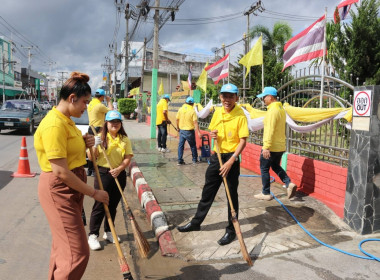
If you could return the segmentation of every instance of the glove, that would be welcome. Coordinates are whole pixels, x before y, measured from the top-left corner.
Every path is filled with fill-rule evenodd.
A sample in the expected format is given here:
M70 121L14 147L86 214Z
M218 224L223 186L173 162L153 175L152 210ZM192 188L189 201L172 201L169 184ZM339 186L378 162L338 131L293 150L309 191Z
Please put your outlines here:
M101 144L101 137L99 136L94 136L95 142L94 146L95 148L99 145Z

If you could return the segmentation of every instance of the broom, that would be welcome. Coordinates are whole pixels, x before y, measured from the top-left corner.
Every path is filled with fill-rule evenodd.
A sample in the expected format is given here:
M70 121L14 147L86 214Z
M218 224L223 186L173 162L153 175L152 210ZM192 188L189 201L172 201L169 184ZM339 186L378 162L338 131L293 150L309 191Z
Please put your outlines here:
M120 192L127 211L127 214L131 222L131 225L134 238L136 246L138 249L139 253L142 258L146 258L149 252L150 248L150 246L147 240L142 233L142 232L127 202L122 189L119 182L117 178L114 178L116 182L118 188ZM101 143L101 147L106 160L111 169L113 169L110 162L105 150L102 144ZM93 126L90 126L93 132L96 136L96 132Z
M237 236L239 241L243 258L248 264L249 266L253 265L252 261L249 255L240 229L240 225L238 221L236 213L231 200L229 189L226 178L227 177L223 177L223 181L225 186L226 191L228 200L231 210L232 222ZM216 147L217 156L219 161L220 167L223 165L221 157L220 152L219 144L215 138L214 142Z
M107 204L103 203L103 204L107 218L116 247L118 254L118 258L120 266L120 268L123 274L123 279L128 280L133 280L133 278L126 260L122 252L114 226ZM98 182L99 182L99 189L104 190L97 164L94 155L93 151L91 146L91 148L89 148L94 166Z

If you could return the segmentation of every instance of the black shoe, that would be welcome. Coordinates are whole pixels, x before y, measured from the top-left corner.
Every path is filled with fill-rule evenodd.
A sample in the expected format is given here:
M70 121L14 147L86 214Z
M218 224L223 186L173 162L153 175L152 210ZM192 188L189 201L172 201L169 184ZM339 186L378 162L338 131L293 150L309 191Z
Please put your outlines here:
M222 246L225 245L226 245L232 242L236 237L236 233L232 232L227 232L219 241L218 239L218 244Z
M179 232L185 232L196 231L200 231L200 225L192 224L190 221L189 223L183 226L178 226L177 228Z

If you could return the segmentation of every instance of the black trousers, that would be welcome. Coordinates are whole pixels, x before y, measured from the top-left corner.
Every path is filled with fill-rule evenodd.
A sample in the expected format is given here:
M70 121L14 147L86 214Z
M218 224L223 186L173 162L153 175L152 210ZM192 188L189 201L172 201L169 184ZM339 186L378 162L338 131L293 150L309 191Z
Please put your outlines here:
M191 223L199 225L203 222L213 202L221 184L223 182L223 178L219 174L220 165L216 153L210 157L210 164L206 170L205 179L205 184L203 188L202 195L201 199L198 205L197 211L191 222ZM239 211L238 192L237 193L238 188L240 171L240 163L237 159L232 166L227 176L227 181L233 206L235 210L237 216ZM228 225L226 228L226 232L235 232L232 221L231 211L230 206L227 199L228 211ZM226 153L221 155L222 159L223 164L224 163L229 160L233 153Z
M111 216L113 224L115 219L116 213L116 209L120 200L121 196L120 192L116 184L115 180L109 172L109 168L99 167L99 171L104 190L108 192L109 196L109 204L108 206ZM102 222L104 218L105 214L103 203L96 201L95 200L92 210L90 221L90 230L89 235L94 234L99 236L99 232ZM124 169L117 178L123 191L126 184L126 172ZM104 232L111 232L107 217L104 221ZM96 176L94 180L94 185L95 189L99 189L99 183Z
M167 132L167 123L168 122L164 121L161 123L163 124L157 125L158 130L157 139L158 144L158 148L165 148L166 150Z
M94 172L94 169L93 162L89 160L88 163L88 173L93 172ZM88 130L88 134L93 135L94 135L92 130L90 126L89 126ZM97 133L99 133L99 132L101 128L102 127L94 127Z

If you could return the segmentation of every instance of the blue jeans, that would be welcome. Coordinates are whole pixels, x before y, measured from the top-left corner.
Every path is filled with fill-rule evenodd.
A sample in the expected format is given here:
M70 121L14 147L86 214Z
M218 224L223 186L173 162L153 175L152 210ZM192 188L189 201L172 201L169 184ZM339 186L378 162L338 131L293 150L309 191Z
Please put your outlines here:
M260 160L260 166L262 182L263 187L262 192L262 193L266 195L270 194L270 176L269 171L271 167L274 172L275 172L286 186L287 188L291 181L287 174L280 165L281 158L283 154L283 152L270 152L270 156L269 159L265 159L262 154L262 152L261 151Z
M188 141L189 144L191 149L192 155L192 160L193 162L197 162L197 158L198 158L196 143L195 136L195 130L180 130L179 140L178 153L178 162L180 163L184 162L183 159L183 154L185 141Z

